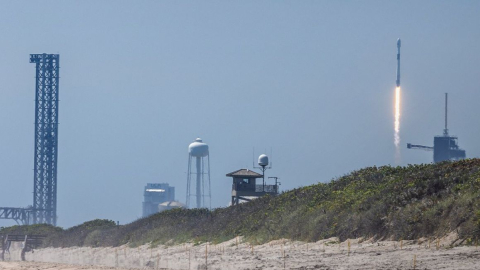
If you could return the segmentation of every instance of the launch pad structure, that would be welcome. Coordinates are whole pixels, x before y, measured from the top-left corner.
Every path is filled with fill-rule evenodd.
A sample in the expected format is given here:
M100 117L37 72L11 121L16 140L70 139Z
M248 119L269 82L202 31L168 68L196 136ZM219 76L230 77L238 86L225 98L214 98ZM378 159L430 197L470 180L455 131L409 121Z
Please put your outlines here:
M28 224L49 224L56 225L57 217L57 170L58 148L58 120L59 98L59 62L60 58L58 54L42 54L30 54L30 63L36 63L35 105L35 125L34 175L33 206L26 208L0 207L0 219L14 219L17 223Z
M434 136L434 146L414 145L416 144L407 143L407 149L417 149L429 151L433 151L433 159L435 163L447 160L457 160L466 158L466 151L459 148L458 143L458 137L449 135L448 124L448 93L445 93L445 127L442 136Z

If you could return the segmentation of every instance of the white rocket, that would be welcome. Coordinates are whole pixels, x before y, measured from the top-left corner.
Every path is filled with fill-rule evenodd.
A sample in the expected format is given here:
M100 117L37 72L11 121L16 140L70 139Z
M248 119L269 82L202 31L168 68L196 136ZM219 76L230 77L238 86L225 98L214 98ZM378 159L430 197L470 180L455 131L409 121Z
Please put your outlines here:
M396 82L396 86L399 87L400 87L400 52L401 42L400 37L397 41L397 65Z

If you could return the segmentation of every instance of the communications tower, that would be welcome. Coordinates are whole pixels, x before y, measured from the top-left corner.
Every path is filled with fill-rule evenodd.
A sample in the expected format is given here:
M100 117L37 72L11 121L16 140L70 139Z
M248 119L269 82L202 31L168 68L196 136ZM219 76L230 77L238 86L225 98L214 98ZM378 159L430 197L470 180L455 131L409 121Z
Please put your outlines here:
M44 223L56 225L57 191L57 168L58 146L58 116L59 94L59 54L30 54L30 63L36 63L35 114L35 140L34 163L34 180L33 215L33 224L39 224Z
M207 144L203 143L202 139L197 138L194 142L190 144L188 148L189 152L188 164L187 187L187 198L186 200L187 208L191 208L192 206L190 201L191 197L195 197L196 201L196 208L204 208L206 207L211 208L211 198L210 175L209 148ZM192 192L192 175L195 175L195 193ZM192 159L195 159L195 170L192 170Z

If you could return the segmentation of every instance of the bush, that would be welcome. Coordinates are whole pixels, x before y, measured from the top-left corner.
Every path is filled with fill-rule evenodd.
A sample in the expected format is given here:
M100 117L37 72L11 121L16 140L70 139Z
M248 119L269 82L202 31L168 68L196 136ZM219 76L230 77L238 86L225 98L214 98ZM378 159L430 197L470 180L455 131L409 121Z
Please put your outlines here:
M281 238L289 238L294 240L313 241L331 237L339 237L341 241L348 238L367 237L402 239L413 239L423 237L439 237L456 229L462 238L471 240L480 238L480 159L468 159L462 161L423 165L409 165L405 167L371 167L356 171L327 183L321 183L288 191L276 196L266 196L234 207L220 208L210 211L206 209L176 209L156 214L119 227L111 220L94 220L66 230L50 229L48 245L59 246L87 245L92 246L116 246L128 243L135 246L147 243L154 245L162 243L179 243L189 241L199 242L204 241L220 242L241 235L253 243L260 243ZM17 230L13 227L4 230Z

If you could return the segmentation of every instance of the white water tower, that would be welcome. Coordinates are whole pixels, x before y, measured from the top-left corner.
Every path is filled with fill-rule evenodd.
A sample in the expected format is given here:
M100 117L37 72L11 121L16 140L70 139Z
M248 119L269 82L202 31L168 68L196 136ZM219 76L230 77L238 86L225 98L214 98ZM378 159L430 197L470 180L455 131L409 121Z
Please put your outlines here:
M188 146L188 150L189 154L188 163L187 188L187 198L186 202L187 208L194 208L191 202L191 198L195 196L196 208L204 208L206 207L211 208L211 197L210 174L209 149L207 144L203 143L202 139L198 138ZM194 192L192 192L192 175L195 180ZM192 159L195 159L195 170L192 169Z

